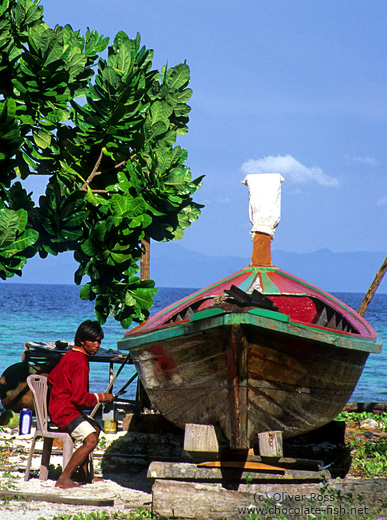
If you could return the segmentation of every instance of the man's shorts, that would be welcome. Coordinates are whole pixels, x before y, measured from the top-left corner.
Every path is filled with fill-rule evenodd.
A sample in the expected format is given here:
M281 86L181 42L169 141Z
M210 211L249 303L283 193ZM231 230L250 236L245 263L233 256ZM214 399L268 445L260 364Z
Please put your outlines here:
M97 424L92 420L83 416L75 418L72 422L67 425L66 430L71 436L74 441L78 441L82 442L92 433L96 433L97 431L96 427L93 423Z

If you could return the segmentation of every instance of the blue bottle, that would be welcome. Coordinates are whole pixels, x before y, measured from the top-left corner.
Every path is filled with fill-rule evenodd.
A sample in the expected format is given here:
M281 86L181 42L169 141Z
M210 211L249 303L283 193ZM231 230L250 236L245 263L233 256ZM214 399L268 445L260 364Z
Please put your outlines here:
M27 409L23 409L20 414L19 431L19 435L25 435L30 434L31 430L32 417L32 413L31 411Z

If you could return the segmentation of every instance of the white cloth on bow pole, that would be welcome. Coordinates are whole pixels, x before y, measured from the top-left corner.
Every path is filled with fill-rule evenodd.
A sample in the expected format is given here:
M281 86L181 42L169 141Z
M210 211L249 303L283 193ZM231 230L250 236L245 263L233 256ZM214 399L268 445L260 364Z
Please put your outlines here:
M274 236L274 230L280 221L281 199L281 184L285 179L279 174L266 174L250 174L246 176L242 183L247 185L249 194L249 214L250 220L253 226L251 230L252 235L256 232L262 232Z

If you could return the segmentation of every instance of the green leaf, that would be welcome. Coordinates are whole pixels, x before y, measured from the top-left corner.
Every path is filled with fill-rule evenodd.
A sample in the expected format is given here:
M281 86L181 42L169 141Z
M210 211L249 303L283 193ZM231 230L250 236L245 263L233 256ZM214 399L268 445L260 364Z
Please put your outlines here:
M130 41L129 36L123 31L119 31L116 35L114 39L113 46L113 50L114 52L118 52L121 47L125 45L128 45Z
M16 103L14 99L10 98L9 98L3 102L0 103L0 120L2 123L6 123L14 120L15 119L16 111Z
M17 233L19 226L19 222L20 218L16 211L14 211L7 209L0 209L0 249L9 247L16 240Z
M39 237L39 233L32 229L27 229L23 234L13 241L12 246L8 246L7 250L2 254L13 255L22 251L28 247L29 247L36 243Z
M144 199L141 197L137 197L133 199L130 211L133 216L137 216L142 214L145 210L146 205Z
M117 216L121 216L123 215L129 210L131 197L130 195L124 195L114 194L111 199L111 205L112 209Z
M112 251L111 252L111 257L116 264L121 264L128 261L132 260L133 256L131 252L127 254L119 253Z
M43 11L43 8L34 3L28 9L25 15L24 22L22 22L26 25L30 25L37 21L41 19Z
M95 245L92 240L88 239L82 243L81 246L82 251L88 255L90 257L96 256L101 252L100 248Z
M166 83L168 87L172 90L178 90L185 86L185 85L189 83L190 79L190 73L188 65L180 64L168 70L166 76Z
M129 195L125 195L113 194L111 201L111 205L114 212L117 216L123 216L127 215L136 216L142 214L145 210L146 205L144 200L140 197L133 198Z
M0 7L0 16L1 16L8 10L9 6L9 0L2 0L2 3Z
M85 284L80 290L80 298L83 300L91 300L95 298L95 294L91 291L90 286L90 284Z
M124 329L128 329L133 321L131 317L126 317L128 318L123 318L121 321L121 325Z
M80 238L81 238L83 233L82 229L78 229L74 230L70 229L63 229L60 233L60 237L62 237L64 241L69 242L76 241Z
M69 62L68 61L69 71L70 75L74 75L83 70L87 62L87 59L85 55L84 55L80 52L76 52L71 58Z
M192 89L187 88L183 90L175 93L174 96L178 101L178 103L184 103L188 102L192 95L193 94Z
M115 70L116 70L125 76L130 72L132 59L131 61L131 54L129 45L126 43L127 44L122 44L119 49L117 58L116 62L116 66Z
M46 33L47 38L46 49L45 49L43 66L47 67L49 65L58 60L62 57L63 53L63 45L58 39L54 32L48 29Z
M149 142L156 138L158 136L162 134L167 130L167 125L160 121L152 125L149 129L147 136L147 142Z
M23 152L22 151L22 156L25 162L34 169L38 168L37 167L37 165L28 155Z
M153 302L152 295L153 295L152 290L146 289L137 289L131 293L134 298L139 305L143 308L148 310L151 306Z
M94 30L90 31L88 27L86 34L86 41L85 52L87 56L91 56L95 54L103 52L106 48L109 41L109 37L99 36L98 32Z
M48 148L50 146L52 138L51 134L42 130L43 129L35 129L33 133L33 137L35 142L39 148L44 149Z
M136 300L133 296L131 292L132 291L127 291L125 295L125 304L128 306L133 306L136 304Z
M18 233L22 233L26 228L28 221L28 213L25 209L21 208L17 210L17 213L19 217L19 220Z
M150 120L150 124L153 125L157 122L160 121L166 122L167 121L167 117L165 113L164 107L164 103L161 101L156 101L152 106L150 112L151 117Z
M118 88L119 82L119 76L115 70L111 67L107 67L103 70L102 74L102 78L104 82L108 84L115 89Z
M146 214L141 214L137 216L132 218L131 218L128 224L129 228L127 231L129 232L130 228L141 227L142 229L146 229L150 226L152 222L152 218L150 215ZM125 230L124 233L125 235Z
M98 206L105 203L107 202L100 196L93 193L92 192L90 186L87 187L86 199L88 202L95 206Z

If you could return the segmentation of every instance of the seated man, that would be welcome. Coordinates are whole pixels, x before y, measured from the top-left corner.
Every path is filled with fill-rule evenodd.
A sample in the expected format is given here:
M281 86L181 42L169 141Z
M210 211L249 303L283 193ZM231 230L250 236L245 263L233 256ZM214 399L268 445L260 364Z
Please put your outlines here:
M74 339L74 347L64 355L60 362L48 375L48 382L52 385L49 406L49 413L52 420L60 430L68 432L74 441L82 441L83 443L73 454L70 460L56 483L57 488L70 488L78 485L72 479L73 472L79 468L82 477L86 482L90 478L87 469L89 454L94 450L98 443L100 429L97 423L83 414L81 410L93 408L99 402L112 402L114 398L112 394L104 393L89 393L88 389L89 381L89 367L88 356L95 354L98 350L104 334L100 324L96 321L87 320L79 326Z

